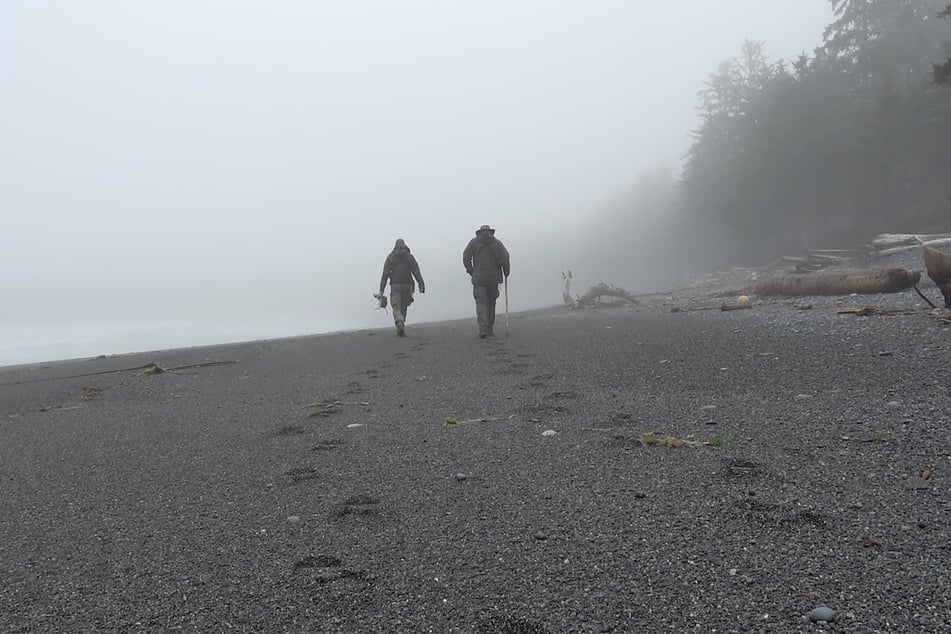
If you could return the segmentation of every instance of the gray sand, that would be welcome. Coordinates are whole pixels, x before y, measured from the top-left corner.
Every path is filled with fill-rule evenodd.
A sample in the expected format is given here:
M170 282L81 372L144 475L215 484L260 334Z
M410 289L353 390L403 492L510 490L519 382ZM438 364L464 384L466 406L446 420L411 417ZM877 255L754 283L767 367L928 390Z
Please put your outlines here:
M474 320L410 326L405 340L386 330L159 352L0 370L0 630L14 632L172 631L305 632L951 632L951 530L948 328L928 314L861 317L834 313L846 300L818 300L812 311L797 311L792 300L758 304L752 311L672 313L664 306L568 312L560 309L514 316L510 338L478 340ZM157 363L164 368L236 360L143 377L140 370L43 380ZM685 447L647 446L630 440L651 433L690 441ZM836 611L833 623L813 623L805 616L821 605Z

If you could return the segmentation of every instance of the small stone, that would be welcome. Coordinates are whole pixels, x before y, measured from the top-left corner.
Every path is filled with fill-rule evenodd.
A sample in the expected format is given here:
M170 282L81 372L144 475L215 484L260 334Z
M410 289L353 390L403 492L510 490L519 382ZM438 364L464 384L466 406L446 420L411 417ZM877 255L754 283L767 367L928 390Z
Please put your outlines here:
M458 472L460 473L456 473L454 477L458 481L464 481L468 479L468 475L464 473Z
M635 498L640 499L646 498L646 494L642 492L635 492L634 495Z
M799 394L795 397L797 401L798 400L807 400L812 399L815 397L813 395L807 394Z
M362 427L365 425L361 423L352 423L354 424L349 424L348 423L347 428L357 428Z
M886 405L887 407L892 408L896 408L900 406L900 402L898 401L889 401Z
M555 430L549 429L542 432L542 436L546 437L550 437L556 435L557 433Z
M878 351L878 356L882 357L889 356L893 356L894 353L891 351L880 351L879 353Z
M287 521L290 523L296 523L300 522L300 517L296 515L292 515L287 517Z
M548 537L546 533L542 531L537 531L534 535L535 540L543 541L547 539Z
M718 408L717 407L716 405L705 405L700 408L700 410L706 412L714 411Z
M736 576L737 572L738 574L738 569L736 568L730 568L728 572L730 576Z
M813 609L808 615L808 619L812 622L830 622L834 620L836 615L836 611L826 606L820 606Z

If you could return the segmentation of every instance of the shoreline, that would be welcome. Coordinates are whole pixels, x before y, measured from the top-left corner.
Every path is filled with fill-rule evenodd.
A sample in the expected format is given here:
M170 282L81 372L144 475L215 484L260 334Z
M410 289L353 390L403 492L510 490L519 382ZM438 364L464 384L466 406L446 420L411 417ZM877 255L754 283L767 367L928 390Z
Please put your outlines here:
M0 363L0 373L13 369L20 369L25 367L83 361L95 359L135 355L163 353L177 350L246 344L264 341L274 341L378 330L392 329L392 324L375 326L338 329L296 334L285 334L268 337L235 335L236 338L225 341L218 341L158 347L144 347L140 349L109 353L83 354L78 355L12 363ZM12 346L10 350L58 347L66 348L79 346L86 347L87 344L73 344L65 342L56 344L29 346ZM437 325L450 322L465 321L467 317L451 318L424 322L417 322L417 326L430 325ZM561 308L559 305L545 308L527 309L510 315L527 315ZM184 340L209 340L210 336L184 334L179 337ZM98 341L94 345L98 347L108 347L108 342L100 346Z

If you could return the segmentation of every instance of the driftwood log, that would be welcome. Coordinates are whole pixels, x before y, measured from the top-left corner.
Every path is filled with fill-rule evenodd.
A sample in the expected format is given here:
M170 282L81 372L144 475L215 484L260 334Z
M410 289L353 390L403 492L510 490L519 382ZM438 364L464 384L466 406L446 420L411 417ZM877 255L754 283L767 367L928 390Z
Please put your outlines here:
M640 302L636 299L632 293L622 288L603 283L599 283L591 288L586 292L575 300L575 307L580 307L593 304L597 301L604 297L611 297L620 299L631 304L639 304Z
M945 308L951 308L951 255L939 251L926 245L923 249L923 255L928 277L932 279L941 291L945 300Z
M603 282L591 287L587 292L572 299L570 287L571 280L573 276L570 269L566 272L562 272L563 280L562 294L565 305L571 308L581 308L592 305L600 301L604 297L611 297L620 299L631 304L641 304L634 295L625 289L604 283Z
M882 269L866 271L844 271L791 274L787 274L759 281L750 289L753 293L763 296L777 296L839 295L888 293L897 292L911 288L919 282L921 272L903 269Z

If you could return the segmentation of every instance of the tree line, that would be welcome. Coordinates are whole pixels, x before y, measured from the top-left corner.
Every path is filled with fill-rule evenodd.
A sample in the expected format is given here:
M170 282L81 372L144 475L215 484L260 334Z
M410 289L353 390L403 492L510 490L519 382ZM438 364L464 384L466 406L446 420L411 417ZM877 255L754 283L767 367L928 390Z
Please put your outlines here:
M934 232L951 230L951 4L948 0L831 0L834 20L825 29L822 47L793 59L770 60L763 42L746 41L737 57L721 64L699 92L701 123L692 136L672 214L691 252L709 254L703 265L756 264L806 249L853 246L880 232Z

